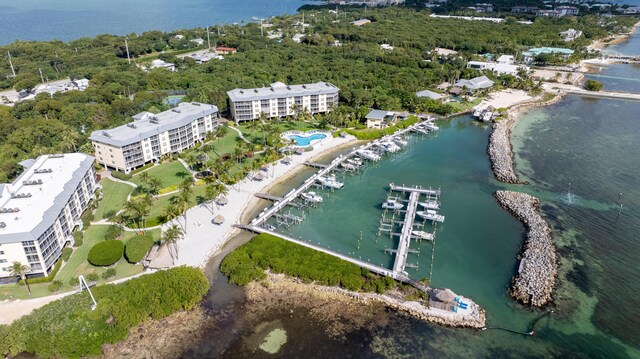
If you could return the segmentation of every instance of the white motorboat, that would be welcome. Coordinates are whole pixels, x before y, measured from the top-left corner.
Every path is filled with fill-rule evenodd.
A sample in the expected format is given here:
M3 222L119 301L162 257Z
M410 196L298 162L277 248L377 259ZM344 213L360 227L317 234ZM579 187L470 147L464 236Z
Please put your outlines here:
M437 201L431 200L430 201L422 202L418 202L419 205L426 209L434 210L438 210L440 207L439 203Z
M347 163L352 165L356 167L359 167L363 165L363 161L362 159L358 157L353 157L355 158L350 158L345 161Z
M385 209L399 210L405 207L404 206L404 205L397 200L398 199L389 198L386 202L382 203L382 208Z
M387 142L382 142L380 143L380 147L386 152L394 153L401 150L401 148L393 142L391 141L385 141Z
M395 137L394 139L393 137L393 142L399 146L403 147L407 145L408 143L408 141L400 137Z
M422 134L428 134L428 131L425 129L421 127L416 126L416 127L413 128L412 131L415 132Z
M437 222L444 222L445 218L444 216L439 214L434 210L428 210L424 211L420 211L416 212L417 215L427 220L431 220Z
M425 125L424 123L424 127L428 130L434 131L438 131L439 129L439 127L435 125L430 123L426 123Z
M343 188L344 184L336 180L335 177L331 176L327 177L323 176L318 176L317 180L322 186L332 188L338 189Z
M323 202L323 197L318 194L315 192L305 192L300 195L301 199L302 198L307 202L319 203Z
M356 153L360 156L368 160L377 161L381 159L381 156L369 150L365 150L358 150Z
M476 108L473 113L473 116L476 117L480 117L484 110L485 109L477 108Z
M423 231L417 230L415 230L411 232L412 234L413 235L421 239L428 240L433 240L435 236L433 233L431 233Z

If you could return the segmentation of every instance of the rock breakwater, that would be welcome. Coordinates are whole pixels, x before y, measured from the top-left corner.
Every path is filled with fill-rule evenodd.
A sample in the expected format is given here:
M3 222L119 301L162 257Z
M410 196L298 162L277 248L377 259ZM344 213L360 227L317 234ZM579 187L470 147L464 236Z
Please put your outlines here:
M551 301L553 288L557 274L557 261L555 247L552 239L551 230L549 226L539 213L539 200L535 197L524 193L509 191L496 191L495 196L501 206L507 210L524 223L527 228L527 236L521 256L520 266L517 273L512 280L512 284L510 292L511 296L522 303L537 307L543 306Z
M558 94L548 101L538 102L529 102L513 106L509 110L507 118L493 123L489 142L488 151L494 175L499 181L509 183L522 184L527 182L521 181L516 174L513 164L513 157L512 146L510 140L511 129L517 118L516 113L532 107L550 105L557 102L562 98L562 94Z

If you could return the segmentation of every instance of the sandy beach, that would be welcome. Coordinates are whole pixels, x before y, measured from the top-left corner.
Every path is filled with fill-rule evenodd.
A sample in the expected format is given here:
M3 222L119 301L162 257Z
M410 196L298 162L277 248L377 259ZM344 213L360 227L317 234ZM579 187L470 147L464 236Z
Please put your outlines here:
M608 46L612 45L619 44L625 41L637 31L640 27L640 20L631 28L629 32L616 35L612 37L607 39L595 40L591 44L587 46L587 50L592 51L598 51L602 50Z
M212 209L210 203L203 204L192 208L187 211L187 221L186 226L182 217L176 219L162 226L163 230L172 225L176 224L184 228L186 233L185 238L179 241L178 259L174 262L176 266L183 265L195 266L203 268L210 257L214 255L231 237L240 230L232 226L243 221L244 217L256 205L258 200L253 194L266 191L269 187L287 180L305 161L309 161L332 150L336 150L347 144L354 143L355 138L350 136L346 138L333 138L327 139L315 145L313 151L305 152L303 154L290 156L292 160L288 165L281 161L270 165L268 171L262 173L267 176L263 180L258 181L247 178L233 186L228 187L229 192L226 196L228 200L228 204L222 206L214 205ZM225 219L224 223L217 225L213 223L213 218L218 215L222 215Z
M474 109L484 109L490 107L490 106L497 109L500 108L507 108L511 106L531 100L532 98L527 92L523 90L508 89L493 93L492 93L480 102Z

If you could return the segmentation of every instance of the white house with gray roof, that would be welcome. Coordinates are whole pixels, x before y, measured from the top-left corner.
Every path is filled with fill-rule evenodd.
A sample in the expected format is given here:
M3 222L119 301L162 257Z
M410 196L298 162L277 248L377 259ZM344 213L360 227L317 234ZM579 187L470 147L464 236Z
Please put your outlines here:
M134 169L152 161L158 161L163 155L180 152L195 145L199 141L203 140L208 132L214 131L217 126L217 119L218 108L212 105L193 102L191 103L182 103L176 108L156 114L143 112L133 116L133 121L125 125L111 129L94 131L89 138L92 141L97 162L107 167L127 173Z
M235 89L228 92L231 115L237 123L260 118L261 113L265 114L267 118L283 117L296 115L296 111L300 112L305 110L312 114L329 112L333 106L338 106L339 96L339 88L329 82L321 82L298 85L287 85L281 82L275 82L269 87L246 89Z
M12 183L0 184L0 281L10 280L10 266L16 260L30 267L29 275L47 275L60 256L62 249L68 243L73 244L72 230L81 223L80 217L93 197L97 185L93 156L77 153L66 154L44 155L34 160L21 161L26 170Z

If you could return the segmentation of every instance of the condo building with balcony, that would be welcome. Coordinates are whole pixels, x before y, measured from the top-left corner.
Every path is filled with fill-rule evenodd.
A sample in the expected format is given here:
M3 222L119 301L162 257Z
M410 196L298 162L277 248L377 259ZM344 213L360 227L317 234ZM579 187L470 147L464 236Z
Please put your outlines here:
M108 168L115 169L127 173L134 169L152 161L158 161L163 155L177 153L194 146L198 141L202 141L208 132L213 132L217 126L217 120L218 108L213 105L193 102L189 103L182 103L176 108L156 114L143 112L133 116L133 121L122 126L111 129L94 131L89 138L92 142L97 162Z
M80 217L93 197L97 186L96 173L93 166L94 158L83 153L44 155L37 158L20 162L25 171L12 183L0 184L0 283L16 280L11 274L11 264L17 261L29 267L28 276L45 276L50 273L65 246L74 242L72 232L75 227L81 225Z
M330 111L334 107L338 105L340 89L328 82L321 82L298 85L287 85L281 82L275 82L270 87L247 89L235 89L228 92L231 115L236 122L246 121L258 119L263 112L267 118L292 116L305 110L312 114L323 113Z

